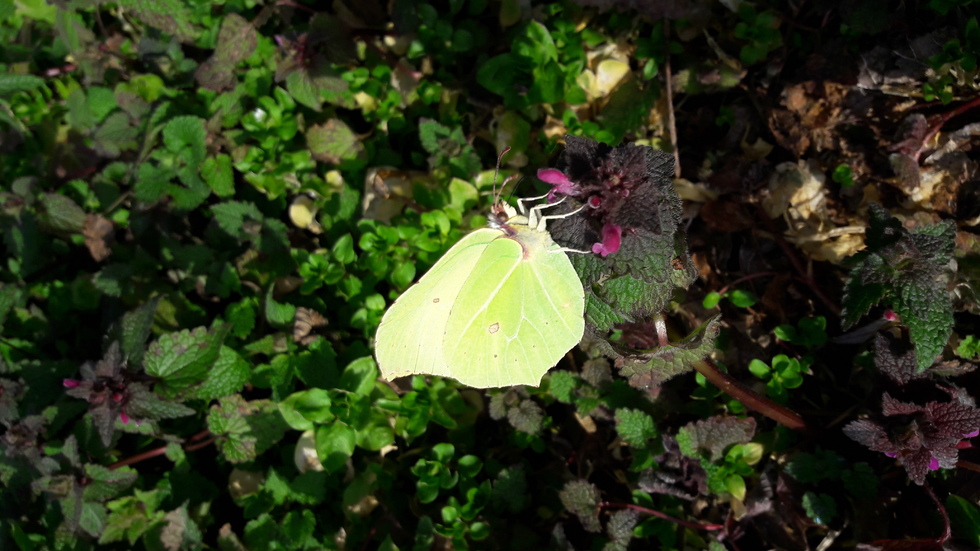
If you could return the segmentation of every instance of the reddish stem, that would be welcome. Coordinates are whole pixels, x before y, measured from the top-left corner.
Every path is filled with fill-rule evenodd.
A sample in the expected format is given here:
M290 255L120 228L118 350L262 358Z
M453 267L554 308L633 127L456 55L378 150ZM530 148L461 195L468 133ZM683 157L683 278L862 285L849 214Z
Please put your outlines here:
M935 124L930 127L924 136L919 147L912 156L917 163L922 153L926 148L926 143L930 141L941 129L949 120L963 113L980 105L980 95L972 100L953 109L946 113L939 115Z
M938 543L942 544L951 539L951 526L949 517L945 508L934 493L930 485L926 482L923 486L926 491L935 504L943 519L944 523L944 532L942 536L936 540Z
M957 467L978 472L980 472L980 464L975 463L970 461L962 460L958 460L956 464Z
M803 432L809 432L809 428L803 419L798 413L767 398L749 389L728 374L723 372L708 359L693 362L693 367L707 379L731 397L738 400L747 407L791 429Z
M717 292L721 295L724 295L730 288L734 287L740 283L761 277L774 276L779 275L775 272L757 272L759 273L750 274L742 277L732 282L727 284L720 290Z
M662 519L669 521L684 527L696 530L721 530L725 526L718 524L703 524L691 522L676 518L656 510L651 509L638 505L634 504L610 502L603 502L599 504L599 508L613 508L630 509Z
M109 465L108 468L111 470L130 465L155 457L165 454L167 446L161 446L119 461ZM207 438L205 441L186 445L182 448L187 452L195 451L209 445L217 440L217 436L211 435L210 431L206 429L188 438L188 442L193 442Z

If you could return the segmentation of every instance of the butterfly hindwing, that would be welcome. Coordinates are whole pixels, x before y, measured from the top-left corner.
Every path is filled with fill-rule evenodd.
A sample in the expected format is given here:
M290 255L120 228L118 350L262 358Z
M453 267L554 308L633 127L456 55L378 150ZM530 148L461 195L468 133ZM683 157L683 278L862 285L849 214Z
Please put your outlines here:
M443 340L447 319L459 293L488 243L501 234L499 230L483 228L466 235L448 251L419 281L400 296L385 314L376 336L376 355L382 374L386 379L418 373L451 376L443 354Z

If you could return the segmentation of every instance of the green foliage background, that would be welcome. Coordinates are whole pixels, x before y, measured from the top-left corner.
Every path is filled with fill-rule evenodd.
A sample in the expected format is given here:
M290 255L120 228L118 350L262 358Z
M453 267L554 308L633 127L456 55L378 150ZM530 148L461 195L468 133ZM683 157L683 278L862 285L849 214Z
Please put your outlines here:
M698 405L678 409L625 382L601 359L588 360L578 372L554 371L539 389L521 388L478 393L439 379L411 378L399 387L379 380L371 340L386 306L466 231L484 224L497 152L509 145L502 176L551 166L564 131L615 144L627 138L666 149L662 125L650 115L665 99L659 71L671 51L676 67L709 63L734 85L731 64L704 60L666 33L661 21L567 2L339 2L331 12L287 1L0 0L0 330L0 420L5 428L0 466L0 549L423 549L444 546L540 549L573 541L589 548L625 549L632 537L665 549L717 545L708 534L627 509L599 517L604 499L685 517L686 500L645 490L638 482L666 452L704 466L713 497L741 500L762 451L752 440L756 423L702 380ZM736 12L713 5L716 41L751 68L783 45L778 11L746 5ZM628 53L629 77L613 90L599 89L588 53L612 56L617 44ZM832 496L810 492L804 507L824 523L838 513ZM660 420L670 418L674 429L702 417L682 430L680 451L662 448ZM855 463L834 475L850 488L873 479L865 463ZM618 492L603 496L587 479L596 471ZM710 416L718 413L741 414L723 422ZM765 449L778 447L770 426ZM967 518L977 512L967 503L958 505ZM526 181L519 195L537 194ZM967 58L951 49L952 63Z

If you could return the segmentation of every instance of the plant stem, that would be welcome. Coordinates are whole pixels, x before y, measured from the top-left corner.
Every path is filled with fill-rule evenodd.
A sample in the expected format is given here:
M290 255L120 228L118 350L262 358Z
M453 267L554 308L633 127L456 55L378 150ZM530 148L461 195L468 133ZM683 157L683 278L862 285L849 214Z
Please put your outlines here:
M651 509L635 504L611 502L600 502L599 508L615 508L630 509L662 519L666 520L687 528L698 530L720 530L724 528L724 525L718 524L703 524L691 522L676 518L656 510Z
M728 374L723 372L708 359L693 362L693 367L724 392L733 398L737 399L747 407L762 414L791 429L803 432L809 432L809 428L803 419L798 413L767 398L749 389Z

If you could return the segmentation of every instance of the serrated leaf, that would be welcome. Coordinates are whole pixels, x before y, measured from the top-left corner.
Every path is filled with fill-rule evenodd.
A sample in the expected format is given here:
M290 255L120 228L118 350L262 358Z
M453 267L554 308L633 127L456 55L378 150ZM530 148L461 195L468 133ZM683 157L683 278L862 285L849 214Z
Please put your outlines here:
M572 399L572 393L577 386L578 382L576 376L569 371L554 370L549 373L549 383L548 390L557 400L563 403L571 403Z
M254 27L243 17L236 13L229 13L224 17L216 42L216 48L212 56L202 64L195 72L195 77L202 87L216 91L233 87L236 80L234 71L237 64L246 59L253 53L257 45L258 38Z
M254 204L235 201L228 201L211 206L211 211L218 226L229 235L243 241L252 238L255 232L254 223L261 223L264 218L262 214Z
M174 36L181 41L188 43L192 42L199 32L191 22L191 16L188 6L177 0L120 0L118 4L136 14L140 21Z
M878 477L871 467L866 463L861 462L853 465L852 469L844 472L841 477L845 487L851 495L860 500L872 500L876 498L879 482Z
M173 153L177 154L191 166L197 167L203 162L206 155L206 145L207 133L204 120L195 116L186 115L175 117L168 122L163 130L163 138L166 148Z
M201 175L205 182L214 194L220 197L229 197L233 196L235 191L234 184L234 176L232 167L231 158L223 153L216 156L206 158L201 167Z
M0 96L7 95L17 92L26 91L30 91L39 88L44 85L45 81L41 78L33 75L24 75L5 73L0 75Z
M734 444L744 444L751 440L755 433L756 425L754 418L739 419L734 417L717 416L691 423L681 428L677 436L677 441L683 454L693 458L699 458L702 451L708 452L708 461L716 461L722 457L725 449Z
M96 123L100 122L114 110L118 108L118 104L113 91L108 88L99 86L93 86L88 89L86 98L91 113Z
M97 537L104 531L108 516L108 512L104 506L97 503L86 502L81 505L80 514L78 518L78 526L90 536Z
M808 491L804 493L802 500L802 505L808 517L819 524L825 525L831 523L836 516L837 512L836 504L831 496L827 494Z
M638 409L620 408L615 411L616 430L622 440L636 448L642 448L646 446L649 440L657 436L657 431L652 418L649 414Z
M933 364L948 340L952 330L952 305L945 285L949 278L948 267L954 247L955 225L949 221L918 228L911 232L879 205L872 202L869 206L870 224L866 234L867 248L850 259L855 266L845 287L842 322L845 329L853 325L877 303L883 302L892 306L903 324L909 326L909 335L916 349L917 369L919 374Z
M286 76L286 89L289 93L297 102L310 108L317 112L321 111L323 101L321 97L319 88L315 85L308 71L304 70L297 70Z
M512 513L517 513L524 509L528 500L526 475L523 466L518 465L506 468L500 471L493 483L490 501L499 508L507 510Z
M600 496L598 488L587 481L579 479L567 482L559 494L560 499L566 510L576 515L582 523L586 531L597 533L601 531L601 525L599 519L599 508Z
M104 502L117 496L131 486L138 479L138 473L129 467L125 467L118 469L110 469L104 466L95 464L85 464L85 474L90 482L83 488L83 498L88 501Z
M933 364L945 346L951 334L953 325L953 309L945 285L934 281L921 281L913 280L897 282L896 289L898 297L893 307L902 323L908 326L910 339L915 347L918 371L922 372Z
M516 406L512 407L507 410L507 418L510 423L516 430L529 434L538 434L541 430L544 417L544 412L540 406L534 401L529 399L523 399Z
M245 401L240 395L232 395L222 399L218 405L212 406L207 418L209 430L216 435L222 436L219 446L228 461L235 463L251 461L281 440L288 428L275 403L270 400Z
M93 134L94 144L97 150L102 154L111 158L117 157L125 150L135 149L139 130L132 125L128 114L121 112L114 112L108 116Z
M692 369L691 364L704 358L714 349L714 342L721 328L721 315L716 315L705 322L682 341L665 346L646 356L640 356L623 360L620 374L628 378L631 386L645 388L657 386L672 377Z
M117 324L113 327L111 332L112 340L119 342L124 360L134 365L140 365L146 348L146 342L149 337L154 318L160 298L155 297L138 308L124 314Z
M845 465L843 458L831 451L819 449L813 453L802 452L795 455L786 466L786 472L801 483L814 483L825 479L836 480L841 476Z
M202 384L192 389L190 396L199 399L210 401L239 392L248 383L251 373L250 364L233 349L222 345L217 359L209 371L206 378Z
M316 528L316 519L312 511L306 509L298 511L292 511L286 514L282 522L282 526L281 533L285 544L291 546L288 548L300 549L306 547Z
M306 132L307 145L313 157L320 161L343 166L353 163L362 164L366 159L366 152L361 142L345 122L339 119L329 119L324 124L312 126Z
M210 330L203 327L163 335L150 344L145 357L144 366L147 373L161 379L169 388L178 390L199 382L214 365L219 356L222 344L230 329L230 325L222 324Z
M152 421L186 416L198 413L194 410L177 402L164 400L144 387L131 385L130 397L126 407L126 412L134 418L141 421L146 420Z

